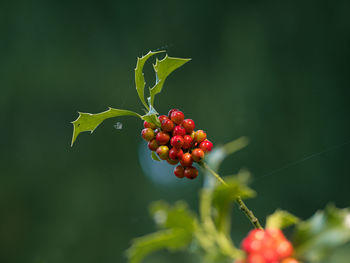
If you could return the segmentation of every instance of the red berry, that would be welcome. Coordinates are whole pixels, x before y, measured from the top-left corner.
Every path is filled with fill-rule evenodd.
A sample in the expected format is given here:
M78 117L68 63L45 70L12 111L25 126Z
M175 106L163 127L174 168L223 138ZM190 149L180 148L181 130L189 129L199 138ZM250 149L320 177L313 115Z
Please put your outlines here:
M264 258L266 262L270 263L279 262L280 257L279 256L275 248L264 248L261 252L261 253Z
M144 125L143 123L144 127L145 128L149 128L153 129L153 130L157 128L158 127L154 124L150 122L144 121Z
M179 149L183 146L184 142L184 140L182 136L176 135L177 136L173 136L171 139L171 142L170 142L172 146Z
M180 161L181 165L185 167L190 166L192 165L193 161L192 157L190 153L185 153L184 155L183 153L182 159Z
M270 237L274 240L278 242L286 239L283 233L280 229L276 228L270 228L265 230L266 235Z
M159 158L163 160L167 160L168 159L169 149L167 146L163 145L164 146L159 146L156 151L157 155L158 153Z
M195 136L195 131L192 131L190 135L193 140L194 140Z
M173 111L171 114L171 120L175 123L179 125L183 122L184 118L184 114L180 111Z
M171 132L173 130L175 125L174 124L171 120L167 119L164 119L161 123L161 129L166 132Z
M158 141L157 143L156 139L152 139L152 140L148 142L148 148L152 151L156 151L159 146Z
M199 148L195 148L192 152L192 157L195 162L199 162L204 158L205 154L203 150Z
M161 124L163 120L168 119L170 119L165 115L160 115L158 118L160 122Z
M182 159L183 153L182 149L172 148L171 148L169 152L169 158L173 160L180 160Z
M185 128L186 132L190 134L195 128L195 124L193 120L191 119L186 119L182 122L182 126Z
M184 127L183 129L183 127L178 125L177 127L176 125L173 131L173 136L179 135L182 136L186 135L186 131Z
M200 143L199 147L205 152L203 153L207 153L211 151L213 146L213 143L208 140L204 140L204 141Z
M280 258L284 258L289 257L292 255L293 251L293 247L291 243L287 240L283 240L283 241L278 242L276 247L276 251L280 257Z
M283 262L280 263L299 263L299 261L298 261L294 258L287 258L281 261Z
M177 160L167 159L167 162L171 165L175 165L180 161L178 160Z
M148 141L152 140L155 136L155 132L150 128L146 128L142 130L141 134L144 140L145 139L147 141Z
M164 132L160 132L156 135L156 139L158 143L158 144L163 145L167 144L169 142L170 138L169 134L168 134Z
M186 135L183 137L184 141L182 148L184 149L188 149L191 148L193 141L192 137L190 135Z
M184 168L180 165L178 166L174 169L174 173L176 177L181 178L185 177L184 176Z
M184 172L184 176L189 179L195 179L198 175L198 171L195 167L191 166L187 167L186 167Z
M180 111L179 110L175 108L170 110L169 110L168 114L168 118L171 119L171 116L172 112L176 111Z
M256 252L260 252L263 247L263 240L265 236L265 234L264 230L259 229L255 229L250 231L247 237L243 240L242 245L242 249L248 253Z
M194 141L199 143L205 140L207 135L206 134L203 130L197 130L194 135Z
M247 263L268 263L261 254L257 253L252 253L254 254L249 254L247 259Z
M250 231L248 235L248 238L256 240L263 240L265 236L265 231L261 229L254 229Z

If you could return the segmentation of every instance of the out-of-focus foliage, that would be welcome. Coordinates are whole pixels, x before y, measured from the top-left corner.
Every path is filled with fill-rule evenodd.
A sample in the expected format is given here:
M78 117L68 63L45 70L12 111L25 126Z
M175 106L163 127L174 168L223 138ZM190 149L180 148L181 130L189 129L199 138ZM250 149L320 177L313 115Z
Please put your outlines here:
M278 209L273 213L273 214L268 216L266 220L266 228L277 228L282 229L295 224L299 222L299 218L286 211Z
M224 177L227 185L220 184L216 181L211 181L200 191L199 212L198 218L189 211L187 205L183 202L178 202L172 207L163 201L154 202L150 209L154 221L161 230L134 240L127 252L130 263L140 263L149 253L164 249L171 251L183 249L198 254L203 262L212 263L231 262L235 259L240 259L244 257L244 252L237 248L231 240L231 221L232 204L238 197L250 198L257 194L246 185L251 181L249 171L241 170L237 175ZM319 211L308 220L302 221L297 217L286 211L278 209L266 218L266 228L277 228L281 229L295 225L294 232L293 246L295 246L295 257L303 262L318 263L330 257L333 251L350 240L350 209L339 209L331 205L323 211ZM207 156L208 162L217 164L216 169L218 169L222 161L230 154L242 148L243 137L223 146L216 147L212 153ZM207 177L212 176L207 173Z
M154 233L138 238L133 241L132 246L128 249L127 254L131 263L137 263L150 253L165 248L171 251L186 248L190 251L196 253L202 258L202 262L232 262L233 259L243 257L243 252L234 245L230 237L231 211L232 204L239 195L242 199L256 196L255 192L246 185L249 181L249 172L243 169L238 175L225 177L226 185L221 185L214 182L208 187L202 189L200 193L199 217L197 220L188 210L184 202L176 203L173 208L163 201L156 202L152 204L150 210L154 220L158 226L163 229ZM217 147L214 153L218 154L220 151L223 159L234 151L227 151L227 146L232 147L239 151L242 139L238 139L223 147ZM209 154L208 159L210 160L215 155Z
M297 257L306 262L322 262L322 260L327 260L334 250L344 244L350 241L350 211L348 208L342 209L337 208L333 205L328 205L325 210L316 212L309 220L297 224L294 237L294 243Z
M189 210L186 204L182 202L177 202L172 208L164 202L157 202L152 204L150 211L155 221L161 230L145 236L134 239L131 246L127 251L127 255L131 263L137 263L139 262L150 253L165 248L173 251L188 248L189 244L192 240L193 235L195 228L196 220Z

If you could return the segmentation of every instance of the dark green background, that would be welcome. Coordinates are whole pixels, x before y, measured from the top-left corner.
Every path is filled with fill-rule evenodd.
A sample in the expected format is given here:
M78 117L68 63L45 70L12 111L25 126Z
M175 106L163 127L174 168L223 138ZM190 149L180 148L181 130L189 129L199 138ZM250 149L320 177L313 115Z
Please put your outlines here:
M82 134L74 147L70 149L72 127L69 122L77 118L77 111L98 113L108 106L142 111L134 86L134 70L137 58L150 50L167 49L170 56L189 57L194 59L169 77L161 94L157 96L156 109L165 114L171 106L179 108L196 121L197 126L206 130L215 144L221 144L246 134L251 140L249 147L229 158L221 169L222 174L232 174L242 167L250 168L255 178L252 187L258 191L258 198L247 202L261 219L279 207L306 218L332 201L339 207L349 206L349 136L350 132L349 117L350 1L342 1L121 1L17 1L2 1L0 9L0 108L1 112L0 243L0 262L15 263L126 262L124 253L132 238L154 231L146 206L153 200L165 199L171 202L183 198L196 210L201 178L182 187L175 185L157 185L144 176L138 157L141 122L133 118L123 118L123 130L114 130L114 120L107 121L92 135ZM193 262L188 254L159 253L145 262ZM234 240L239 241L251 226L239 211L234 222ZM154 81L149 63L146 75L149 85ZM298 163L293 163L321 151L327 151Z

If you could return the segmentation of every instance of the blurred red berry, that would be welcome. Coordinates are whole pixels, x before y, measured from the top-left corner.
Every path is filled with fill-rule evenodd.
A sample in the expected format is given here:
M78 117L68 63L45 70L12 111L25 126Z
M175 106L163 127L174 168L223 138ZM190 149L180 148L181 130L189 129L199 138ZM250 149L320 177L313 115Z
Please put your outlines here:
M169 158L173 160L181 160L183 155L183 151L182 149L172 148L171 148L169 152Z
M257 253L251 253L253 254L249 254L247 259L247 263L268 263L261 254Z
M270 228L265 230L266 235L271 237L275 240L277 241L281 240L285 240L285 237L283 233L280 229L276 228Z
M148 142L148 148L152 151L156 151L159 146L158 141L157 143L156 139L152 139L152 140Z
M183 127L178 125L177 127L176 125L173 131L173 136L179 135L182 136L186 135L186 131L184 127L183 129Z
M203 150L199 148L195 148L192 152L192 157L195 162L199 162L204 158L205 154Z
M156 139L159 145L164 145L168 143L170 139L170 138L169 134L168 134L164 132L159 132L158 134L157 132Z
M248 262L255 262L278 263L289 263L288 261L280 261L287 258L291 259L290 263L298 263L294 258L289 258L293 252L293 247L290 241L287 240L281 230L272 228L264 230L257 229L250 231L247 237L243 240L242 245L243 250L247 253Z
M160 122L161 124L163 120L168 119L170 119L165 115L160 115L158 118Z
M175 111L179 111L179 110L175 108L170 110L169 110L168 114L168 118L171 119L171 114Z
M184 176L189 179L195 179L198 175L198 171L195 167L191 166L187 167L186 167L184 171Z
M213 143L206 139L207 140L202 141L199 146L204 152L205 153L207 153L211 151L213 146Z
M207 136L205 132L202 130L197 130L195 133L194 137L194 141L198 143L200 143L205 140Z
M190 134L195 128L195 124L193 120L191 119L185 119L182 123L182 125L185 129L188 134Z
M186 135L183 137L184 141L182 148L184 149L188 149L191 148L193 141L192 137L190 135Z
M276 250L274 249L276 248L264 248L261 252L261 253L263 256L266 262L270 263L274 263L279 261L280 258Z
M280 258L284 258L289 257L292 255L293 251L293 247L291 243L287 240L283 240L277 243L277 245L276 250Z
M183 112L179 111L173 111L171 114L171 120L175 123L179 125L183 122L184 118L184 116Z
M253 229L255 230L251 230L248 235L242 242L242 249L246 251L247 253L258 252L262 249L263 245L263 240L265 236L264 230L258 229Z
M299 263L299 261L298 261L294 258L287 258L281 261L283 262L280 263Z
M166 132L171 132L174 128L175 126L173 122L169 119L164 119L161 123L161 129Z
M167 146L163 145L164 146L159 146L156 151L157 155L158 153L159 158L163 160L167 160L168 159L169 149Z
M144 127L145 128L149 128L153 129L153 130L157 128L158 127L154 124L150 122L144 121L144 125L143 123Z
M150 128L146 128L142 130L141 134L144 140L148 141L152 140L155 136L155 132Z
M185 177L184 176L184 167L183 167L180 165L178 166L174 169L174 173L176 177L181 178Z
M192 157L190 153L184 153L181 160L180 161L181 165L185 167L191 166L193 162L193 161Z
M182 147L184 143L184 140L182 136L177 135L172 137L170 142L173 147L178 148L178 149Z

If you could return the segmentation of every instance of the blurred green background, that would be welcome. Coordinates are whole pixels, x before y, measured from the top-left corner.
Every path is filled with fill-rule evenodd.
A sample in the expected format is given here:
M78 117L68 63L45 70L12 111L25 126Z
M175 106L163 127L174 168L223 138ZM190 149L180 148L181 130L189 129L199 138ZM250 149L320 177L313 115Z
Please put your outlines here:
M147 206L151 201L162 199L172 202L179 199L186 200L195 211L202 179L159 184L145 175L141 167L139 156L141 122L133 117L121 119L123 130L113 129L116 120L108 120L92 134L82 134L70 149L72 126L69 122L77 118L77 111L97 113L109 106L142 112L134 84L135 59L151 50L166 49L170 56L191 57L192 61L172 74L166 82L164 91L157 96L156 109L164 114L172 107L179 108L196 121L197 127L205 129L215 144L222 144L244 135L249 136L251 142L248 147L225 161L220 172L224 174L232 174L242 167L250 168L255 178L252 187L258 191L258 198L246 202L261 219L279 206L305 219L331 201L339 207L349 206L349 137L350 93L349 88L350 32L350 1L177 1L169 2L147 1L2 1L0 9L0 76L1 142L0 211L0 262L14 263L126 262L124 253L132 238L154 231L154 225L148 215ZM188 253L171 254L164 252L150 257L144 262L194 262ZM234 219L233 239L238 242L250 228L249 222L238 212ZM146 80L152 86L154 79L151 64L147 63ZM161 176L172 178L171 172Z

